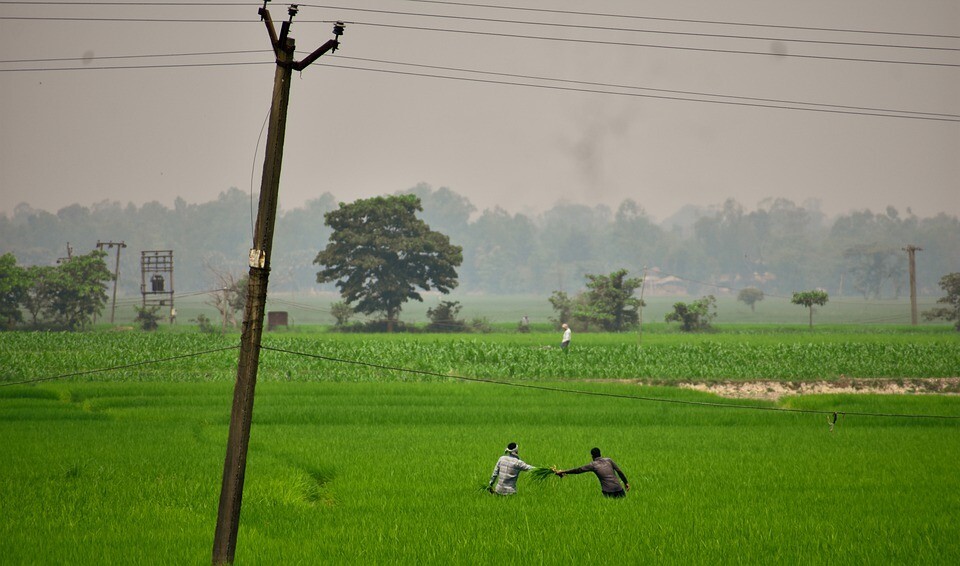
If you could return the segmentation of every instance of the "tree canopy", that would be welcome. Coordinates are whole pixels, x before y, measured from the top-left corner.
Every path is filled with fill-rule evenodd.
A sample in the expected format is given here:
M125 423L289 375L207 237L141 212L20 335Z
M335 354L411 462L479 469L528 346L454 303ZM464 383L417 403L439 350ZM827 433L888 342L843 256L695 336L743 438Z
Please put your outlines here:
M924 317L928 320L941 319L949 321L956 321L955 329L960 331L960 272L954 272L946 275L942 277L939 283L940 287L946 292L945 296L938 299L936 303L946 305L946 306L937 307L924 312Z
M356 312L366 314L383 313L391 330L404 303L411 299L423 301L418 289L427 291L434 289L446 294L458 285L456 268L462 263L462 247L450 243L449 237L431 228L415 214L422 211L420 199L414 195L407 194L358 200L349 204L341 203L338 209L325 213L325 222L332 230L329 243L316 257L313 263L323 267L317 274L317 283L335 281L346 303L353 304Z
M821 290L813 290L802 292L793 292L791 303L805 306L809 308L809 327L813 327L813 310L814 305L824 306L828 300L828 293Z

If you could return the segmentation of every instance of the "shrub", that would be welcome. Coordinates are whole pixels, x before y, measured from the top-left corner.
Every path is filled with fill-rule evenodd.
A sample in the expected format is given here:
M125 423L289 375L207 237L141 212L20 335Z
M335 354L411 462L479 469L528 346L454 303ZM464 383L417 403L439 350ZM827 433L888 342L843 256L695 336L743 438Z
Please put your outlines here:
M160 316L156 315L159 310L160 306L144 307L135 306L134 307L137 313L134 321L143 331L154 331L158 329Z
M675 321L681 323L681 330L690 332L697 331L710 330L712 320L716 318L716 300L713 295L709 295L689 304L681 302L674 303L674 312L668 313L665 317L665 322L671 322Z

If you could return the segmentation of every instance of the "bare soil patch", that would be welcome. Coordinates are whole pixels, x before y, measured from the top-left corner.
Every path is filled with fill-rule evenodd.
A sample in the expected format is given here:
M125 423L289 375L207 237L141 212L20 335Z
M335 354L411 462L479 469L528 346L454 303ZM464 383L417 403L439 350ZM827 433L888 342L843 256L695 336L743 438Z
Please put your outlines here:
M710 392L724 397L775 400L788 395L853 393L858 394L923 394L960 395L960 376L947 378L844 378L828 381L780 381L764 380L742 381L700 382L681 382L679 387Z

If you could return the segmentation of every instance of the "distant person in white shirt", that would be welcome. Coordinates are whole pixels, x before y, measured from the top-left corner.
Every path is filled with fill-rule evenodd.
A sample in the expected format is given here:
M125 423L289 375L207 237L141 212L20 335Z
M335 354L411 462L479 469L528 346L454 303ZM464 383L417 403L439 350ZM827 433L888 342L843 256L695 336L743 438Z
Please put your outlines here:
M571 338L571 331L568 324L564 323L563 322L562 327L564 330L561 343L561 347L565 352L570 344Z

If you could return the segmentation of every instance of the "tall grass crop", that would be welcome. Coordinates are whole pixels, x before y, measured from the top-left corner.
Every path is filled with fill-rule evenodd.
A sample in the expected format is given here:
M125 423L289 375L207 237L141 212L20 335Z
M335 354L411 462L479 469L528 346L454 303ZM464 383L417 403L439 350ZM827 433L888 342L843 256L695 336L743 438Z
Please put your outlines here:
M556 347L553 335L494 334L480 336L458 335L405 335L271 334L264 336L260 362L260 379L282 381L408 381L435 380L440 376L524 380L587 379L669 380L832 380L841 376L871 378L955 377L960 375L960 337L945 332L912 334L785 333L685 335L667 334L649 336L639 343L633 334L579 334L567 354ZM73 380L188 381L233 381L238 353L232 349L158 363L150 361L237 346L237 338L192 334L93 333L0 333L0 383L44 378L112 367L106 374L79 375Z
M236 557L238 564L361 564L565 563L616 559L629 563L956 563L960 558L960 477L955 473L960 444L958 421L849 416L831 434L822 416L656 403L456 383L264 383L258 385ZM0 459L0 549L4 564L116 563L209 564L232 395L230 383L55 383L0 388L0 435L5 457ZM596 481L590 474L540 482L521 474L518 495L502 498L478 491L507 441L518 441L523 459L540 465L577 466L589 460L589 448L599 446L625 470L633 489L623 501L603 499ZM894 413L905 398L811 396L792 401L817 410L856 404ZM960 397L910 397L910 410L960 416ZM672 388L644 389L645 394L691 401L716 400L704 394ZM635 385L592 383L577 385L592 391L635 394Z

